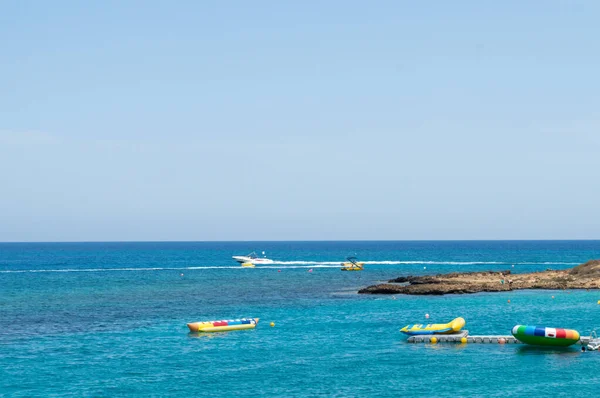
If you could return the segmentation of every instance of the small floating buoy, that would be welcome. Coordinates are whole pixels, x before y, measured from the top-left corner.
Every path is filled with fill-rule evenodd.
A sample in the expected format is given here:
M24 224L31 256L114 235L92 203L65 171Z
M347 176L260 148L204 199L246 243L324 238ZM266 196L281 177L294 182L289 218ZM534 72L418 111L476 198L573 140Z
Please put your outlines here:
M426 320L427 318L428 320L430 316L427 312L425 315Z
M600 300L598 300L597 304L599 304L600 306Z
M468 340L467 339L466 337L462 337L460 341L462 344L466 344Z
M430 340L430 341L432 344L436 344L438 340L437 339L436 337L432 337Z
M505 344L506 342L505 338L499 338L498 341L499 344Z
M270 324L271 327L274 327L275 325L274 321L273 323L272 321Z

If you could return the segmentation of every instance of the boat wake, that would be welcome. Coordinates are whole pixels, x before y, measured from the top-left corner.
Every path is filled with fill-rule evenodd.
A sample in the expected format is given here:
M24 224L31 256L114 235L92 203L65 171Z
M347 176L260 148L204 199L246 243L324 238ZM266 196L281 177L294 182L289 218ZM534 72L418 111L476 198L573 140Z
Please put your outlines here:
M223 270L230 269L241 270L248 269L238 265L234 266L226 265L220 266L199 266L177 267L126 267L104 268L73 268L39 269L5 270L0 270L0 274L23 273L66 273L89 272L119 272L136 271L140 272L165 271L206 270ZM490 262L478 261L468 262L446 261L393 261L383 260L381 261L364 261L365 264L376 265L512 265L577 265L580 263L564 262ZM314 268L338 268L342 265L340 261L280 261L267 265L258 265L251 269L291 269Z
M119 268L83 268L79 269L75 268L65 269L35 269L13 270L0 270L0 274L7 273L53 273L98 272L110 272L133 271L174 271L197 270L209 270L213 269L218 270L233 269L238 270L249 269L241 266L191 266L189 267L159 267ZM294 266L286 266L280 267L261 265L251 268L254 269L283 269L306 268L339 268L340 264L336 265L317 264L315 265L306 265L302 266L298 265Z
M364 261L360 261L365 264L382 265L399 265L403 264L410 265L541 265L578 265L581 263L563 262L509 262L487 261L471 261L467 262L455 261L400 261L386 260ZM270 264L293 265L317 265L321 264L334 265L340 265L341 261L332 261L334 262L326 261L275 261Z

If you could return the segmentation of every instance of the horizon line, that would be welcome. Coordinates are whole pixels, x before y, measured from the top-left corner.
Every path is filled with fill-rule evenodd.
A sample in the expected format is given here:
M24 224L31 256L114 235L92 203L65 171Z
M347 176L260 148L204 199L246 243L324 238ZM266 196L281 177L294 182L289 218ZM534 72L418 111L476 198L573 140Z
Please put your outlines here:
M353 239L331 240L304 239L294 240L105 240L91 240L71 241L67 240L63 241L0 241L0 244L32 244L36 243L43 244L76 243L273 243L296 242L521 242L525 241L552 242L587 241L600 241L598 238L568 239L545 239L540 239Z

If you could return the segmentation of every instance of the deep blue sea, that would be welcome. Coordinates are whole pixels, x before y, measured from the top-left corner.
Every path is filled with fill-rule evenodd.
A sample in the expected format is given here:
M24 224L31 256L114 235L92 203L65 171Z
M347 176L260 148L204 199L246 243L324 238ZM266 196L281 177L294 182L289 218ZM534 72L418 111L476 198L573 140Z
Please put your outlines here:
M408 344L398 329L409 323L445 323L458 316L465 317L470 334L508 334L516 323L577 329L583 336L600 327L600 291L523 291L502 293L421 297L357 295L358 288L400 276L476 270L510 270L517 273L570 267L600 256L600 241L548 241L384 242L72 243L0 243L0 396L286 396L456 397L461 396L515 397L536 396L597 396L600 389L600 352L579 352L578 347L565 349L537 349L520 345L467 344ZM253 330L201 335L188 334L187 322L258 316L260 324ZM230 256L264 251L276 264L243 269ZM350 255L367 262L364 272L341 272L338 264Z

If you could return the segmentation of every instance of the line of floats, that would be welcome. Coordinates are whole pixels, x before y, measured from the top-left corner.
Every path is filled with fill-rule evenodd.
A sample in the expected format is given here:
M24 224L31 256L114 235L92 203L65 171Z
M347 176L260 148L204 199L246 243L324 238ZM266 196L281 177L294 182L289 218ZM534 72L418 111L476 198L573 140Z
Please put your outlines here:
M529 325L516 325L511 330L511 336L469 336L469 332L463 329L466 323L465 318L459 317L445 324L408 324L399 331L408 336L407 342L428 342L434 344L441 342L458 342L464 344L468 342L478 343L495 342L500 344L511 343L521 343L533 346L544 347L568 347L578 343L582 345L582 350L594 351L600 349L600 340L594 331L588 336L581 336L579 332L571 329L544 327ZM241 319L196 322L187 324L191 333L205 333L224 332L253 329L258 325L259 318L243 318ZM258 257L254 252L244 256L232 256L243 268L253 268L257 264L270 264L274 261L263 257ZM341 271L364 271L364 262L359 262L356 257L348 257L346 262L341 263ZM273 327L275 325L272 321L269 326ZM430 318L427 313L426 318Z
M578 331L569 329L523 325L515 325L511 331L512 336L473 336L468 339L468 331L463 330L466 323L465 318L459 317L445 324L408 324L399 331L408 336L408 342L429 342L435 344L439 342L458 342L462 343L473 342L495 342L502 344L509 342L516 342L538 347L568 347L578 343L582 345L582 350L594 351L600 349L600 340L593 331L590 336L581 336ZM243 319L196 322L187 324L191 333L210 333L254 329L258 324L260 318L241 318ZM269 326L275 326L272 321Z
M469 339L469 332L463 329L466 323L463 318L459 317L446 324L431 324L425 325L419 324L407 325L399 331L409 336L408 342L429 342L434 344L438 342L459 342L463 343L472 342L479 343L495 342L502 344L513 342L542 347L568 347L578 343L582 345L583 349L592 351L600 349L600 341L594 332L589 336L581 336L578 331L570 329L525 325L516 325L511 330L511 336L473 336Z

